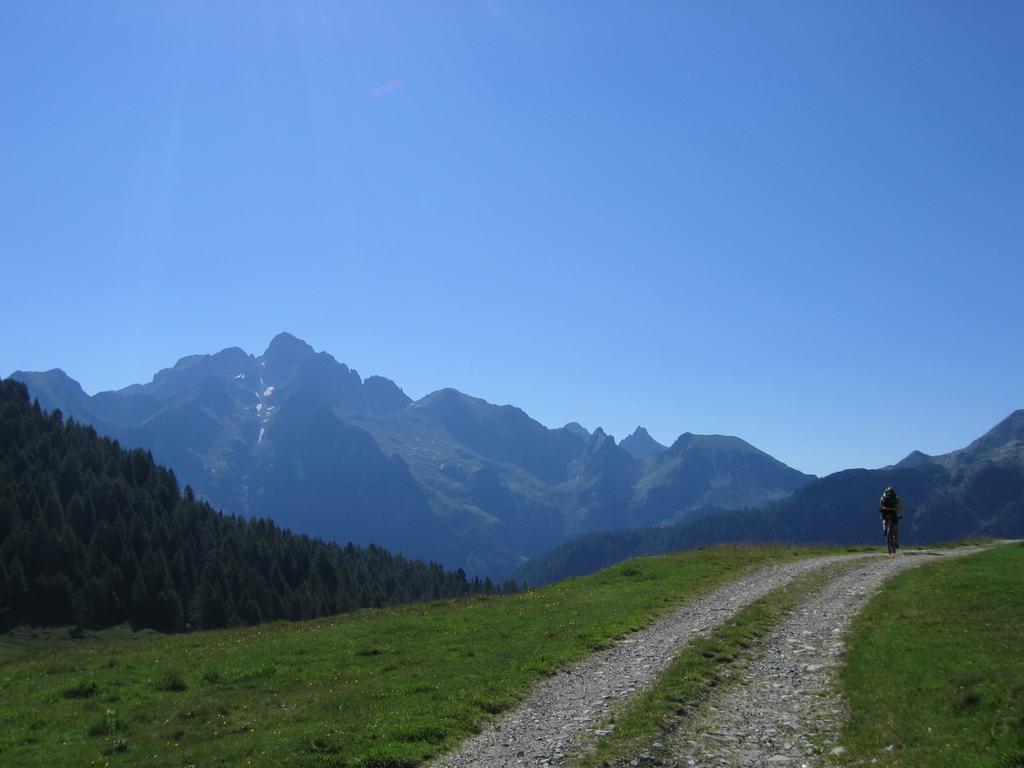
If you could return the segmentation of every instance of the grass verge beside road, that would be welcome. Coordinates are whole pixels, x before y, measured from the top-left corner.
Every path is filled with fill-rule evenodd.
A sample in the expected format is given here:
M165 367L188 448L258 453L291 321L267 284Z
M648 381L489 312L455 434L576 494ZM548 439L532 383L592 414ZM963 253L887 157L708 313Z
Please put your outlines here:
M841 679L852 717L840 742L849 750L845 759L851 763L896 766L1007 768L1024 765L1024 544L1014 544L960 559L938 562L913 569L893 578L855 620L848 640L848 651Z
M310 766L389 768L418 765L477 731L489 719L522 699L536 680L645 625L673 607L757 567L818 553L812 550L775 547L718 547L629 561L594 575L509 597L475 599L367 611L303 623L274 623L249 628L167 636L135 637L123 631L82 641L0 638L0 764L27 766L153 765Z

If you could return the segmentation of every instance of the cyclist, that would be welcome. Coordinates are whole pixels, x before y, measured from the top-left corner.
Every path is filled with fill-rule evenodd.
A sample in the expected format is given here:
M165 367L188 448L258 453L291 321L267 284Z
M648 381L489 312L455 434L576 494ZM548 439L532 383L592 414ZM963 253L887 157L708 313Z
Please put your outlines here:
M899 522L903 515L903 510L902 503L892 486L886 488L881 497L879 510L882 521L883 535L887 536L890 526L892 527L895 546L899 549L898 529L899 531Z

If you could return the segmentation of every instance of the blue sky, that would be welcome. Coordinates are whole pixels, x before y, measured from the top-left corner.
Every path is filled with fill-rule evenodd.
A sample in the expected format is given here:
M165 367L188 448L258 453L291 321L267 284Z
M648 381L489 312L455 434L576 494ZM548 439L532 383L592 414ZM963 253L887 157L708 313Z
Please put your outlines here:
M574 419L622 438L640 423L665 443L685 431L737 434L799 469L816 473L895 462L914 448L939 453L962 446L1024 403L1024 44L1024 4L991 2L344 2L9 2L0 3L0 293L5 321L0 340L0 373L62 367L91 393L146 380L182 355L237 346L258 354L279 330L288 330L365 374L387 374L415 398L447 385L498 403L514 403L551 427Z

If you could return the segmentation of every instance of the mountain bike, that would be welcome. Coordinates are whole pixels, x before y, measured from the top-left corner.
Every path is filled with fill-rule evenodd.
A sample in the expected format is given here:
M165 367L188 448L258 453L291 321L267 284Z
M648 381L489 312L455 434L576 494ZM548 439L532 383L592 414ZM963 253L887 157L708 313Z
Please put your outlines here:
M897 537L898 521L886 515L885 522L885 533L887 548L887 552L891 554L895 553L898 548Z

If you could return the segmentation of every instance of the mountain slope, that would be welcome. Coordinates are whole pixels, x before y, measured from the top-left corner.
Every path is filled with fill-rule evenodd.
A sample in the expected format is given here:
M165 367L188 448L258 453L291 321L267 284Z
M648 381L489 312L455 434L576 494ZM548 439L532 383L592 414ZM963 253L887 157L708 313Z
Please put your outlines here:
M591 432L577 422L573 421L564 425L563 429L578 435L587 441L591 436Z
M257 357L233 347L211 355L190 355L156 374L150 382L89 396L63 371L15 374L46 407L58 408L128 446L150 449L157 461L169 465L204 498L226 511L245 516L264 515L302 532L362 544L374 543L480 574L502 575L525 558L538 556L572 535L641 524L668 523L709 507L753 506L785 495L805 478L738 439L692 436L666 450L640 429L620 445L598 428L593 434L574 423L550 430L513 405L495 405L452 389L441 389L414 402L393 382L377 375L367 378L290 334L282 333ZM642 462L627 449L648 454Z
M535 585L593 572L628 557L661 553L722 542L767 542L851 544L881 544L881 529L877 509L880 492L891 484L901 496L907 511L900 530L903 545L927 544L975 536L1024 537L1024 464L1018 459L1019 411L967 448L949 455L957 458L947 463L929 457L878 470L857 469L841 471L806 484L791 495L759 509L702 514L674 525L589 534L566 542L540 558L514 571L513 578Z
M629 521L628 511L635 487L641 476L642 471L641 464L601 429L597 427L587 444L582 454L571 466L572 479L569 485L570 493L570 507L573 515L567 527L569 531L576 532L613 529Z
M52 369L45 372L34 372L14 371L9 378L24 383L31 393L33 398L39 402L41 408L47 411L60 409L65 416L70 416L81 422L94 423L101 419L93 409L93 404L78 382L71 378L62 369Z
M638 425L634 432L620 443L621 447L635 458L641 460L649 458L665 451L666 447L652 438L644 427Z
M190 488L180 494L175 473L156 465L149 454L139 449L127 453L117 443L97 436L93 429L62 421L59 415L30 406L25 384L0 380L0 627L24 623L105 626L126 621L166 631L256 622L284 618L309 618L362 607L491 591L490 585L467 581L462 573L445 573L438 567L393 556L379 549L342 548L285 531L266 520L245 521L216 513L208 504L196 501Z
M681 520L701 510L714 509L732 509L760 506L785 497L814 479L789 467L736 437L685 433L669 448L654 457L649 468L638 485L632 504L633 512L632 519L636 525L652 525L660 522Z
M919 451L913 452L895 466L919 466L926 463L934 463L955 470L965 469L986 461L1001 463L1015 463L1024 465L1024 408L1015 411L982 436L966 447L944 455L930 456Z

